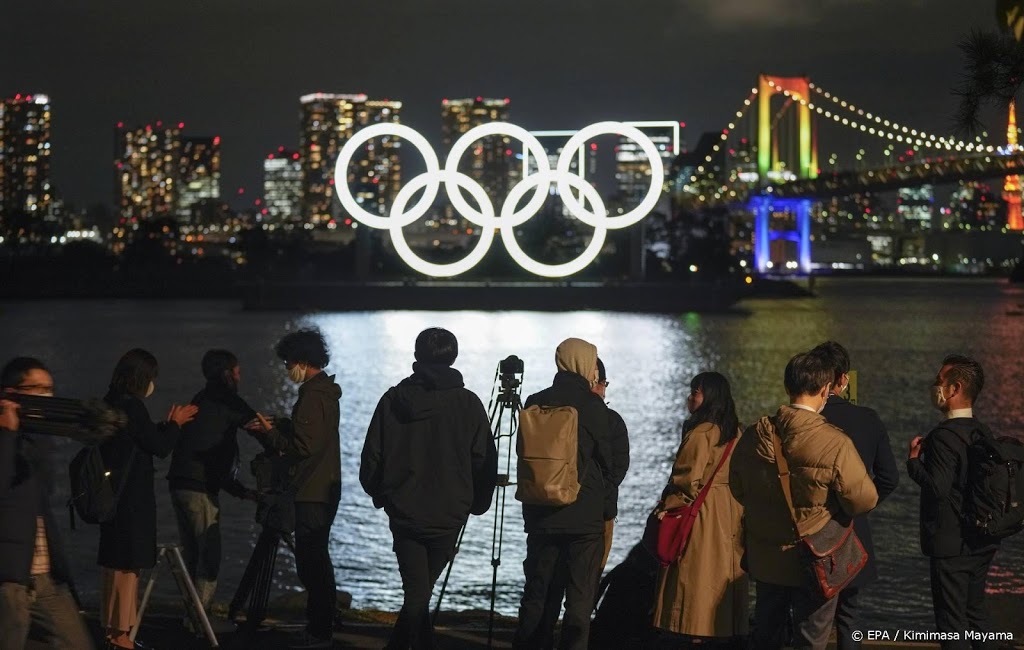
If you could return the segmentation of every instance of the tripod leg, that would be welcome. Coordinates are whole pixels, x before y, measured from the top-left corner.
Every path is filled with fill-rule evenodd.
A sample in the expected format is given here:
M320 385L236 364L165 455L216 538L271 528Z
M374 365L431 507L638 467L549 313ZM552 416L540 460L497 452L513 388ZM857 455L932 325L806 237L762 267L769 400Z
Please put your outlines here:
M157 554L156 563L151 571L145 590L136 615L136 624L129 634L129 639L134 642L141 623L159 572L160 562L165 556L165 551L162 547Z
M260 535L250 557L245 570L230 604L228 614L229 620L236 620L239 614L253 590L257 577L261 570L263 557L263 549L266 544L267 531L263 530Z
M279 536L275 534L272 539L273 543L268 545L265 551L263 569L258 579L251 603L251 617L254 625L258 625L265 620L268 606L270 588L272 583L279 545L278 544Z
M186 567L178 546L165 547L166 556L171 567L171 571L176 580L178 587L186 606L186 611L195 626L198 622L212 647L219 647L218 642L200 598Z

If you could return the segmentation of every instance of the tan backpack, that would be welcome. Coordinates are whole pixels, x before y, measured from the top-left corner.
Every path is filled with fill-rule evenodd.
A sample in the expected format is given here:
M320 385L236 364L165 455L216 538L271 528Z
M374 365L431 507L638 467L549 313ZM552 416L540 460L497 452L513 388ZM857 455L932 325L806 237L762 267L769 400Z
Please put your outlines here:
M517 482L516 499L529 505L560 506L568 505L576 501L580 488L577 465L578 449L578 414L576 409L570 406L548 407L534 405L522 410L519 415L519 427L517 439Z

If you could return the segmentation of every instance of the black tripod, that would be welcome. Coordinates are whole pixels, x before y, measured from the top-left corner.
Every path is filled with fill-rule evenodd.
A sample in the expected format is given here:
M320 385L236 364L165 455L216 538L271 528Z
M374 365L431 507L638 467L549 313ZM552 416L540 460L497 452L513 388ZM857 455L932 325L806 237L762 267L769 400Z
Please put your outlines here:
M518 414L522 407L521 391L524 368L523 361L513 354L499 362L488 407L489 420L499 460L502 454L502 440L506 443L504 473L498 472L494 500L494 517L491 556L492 575L488 627L488 648L492 647L498 568L501 562L506 495L506 488L513 484L510 480L513 440L518 430ZM436 623L449 578L465 532L463 525L455 550L455 555L448 567L434 611L432 623Z
M246 613L245 627L251 631L258 627L265 620L271 585L274 574L274 567L278 553L280 542L283 541L294 554L294 547L290 536L264 526L251 555L249 561L229 607L228 620L236 620L244 606Z

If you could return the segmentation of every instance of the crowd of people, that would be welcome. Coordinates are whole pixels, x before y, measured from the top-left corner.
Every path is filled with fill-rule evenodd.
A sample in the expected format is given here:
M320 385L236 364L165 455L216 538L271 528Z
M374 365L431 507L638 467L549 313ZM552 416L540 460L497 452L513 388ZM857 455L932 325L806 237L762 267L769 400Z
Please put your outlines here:
M827 342L791 358L782 375L790 403L742 428L728 379L718 372L702 372L691 380L685 420L669 478L649 521L652 526L679 508L697 503L694 524L683 551L661 568L650 611L648 643L661 647L824 648L834 625L840 649L860 647L857 631L864 629L858 597L878 575L868 513L897 488L899 473L886 428L876 412L843 398L850 377L850 356L839 343ZM341 493L339 429L341 388L325 370L331 358L322 334L316 329L288 333L275 347L290 380L301 386L290 418L271 418L250 407L239 395L241 373L237 357L227 350L209 350L201 361L205 385L187 405L173 405L165 419L154 421L143 401L153 394L159 374L158 362L147 350L131 349L116 363L104 401L125 414L128 424L100 447L113 484L119 486L116 515L100 524L98 564L103 568L99 617L108 648L134 648L139 575L157 561L154 459L172 456L167 478L183 555L204 609L212 605L221 559L219 492L256 502L263 495L238 481L238 432L251 434L285 469L297 572L307 594L306 626L290 648L325 648L331 645L336 605L335 575L328 547ZM428 607L435 583L456 552L459 534L470 515L484 514L494 501L498 460L488 412L454 367L459 343L451 331L430 327L415 340L413 372L382 395L367 429L358 476L363 489L388 518L405 600L386 648L398 650L436 647ZM607 406L608 372L593 343L570 337L555 350L556 373L550 387L527 397L523 406L571 413L575 474L568 502L523 502L526 538L525 579L513 647L526 650L556 648L578 650L593 646L590 625L613 536L618 490L629 468L629 437L623 417ZM50 439L20 431L17 394L53 396L55 383L43 361L19 356L0 372L0 604L0 648L22 648L30 634L55 648L92 649L49 500L55 477ZM970 438L985 427L974 417L973 404L985 384L981 365L964 355L943 358L932 388L932 401L945 420L929 434L911 441L906 470L921 489L921 549L929 557L936 629L960 636L943 642L945 648L986 647L962 636L965 631L988 631L984 605L985 579L999 541L975 537L961 521ZM797 541L823 530L831 521L852 527L867 553L867 565L833 597L825 597L808 584ZM537 480L521 462L520 481ZM748 595L752 579L756 595L752 614Z

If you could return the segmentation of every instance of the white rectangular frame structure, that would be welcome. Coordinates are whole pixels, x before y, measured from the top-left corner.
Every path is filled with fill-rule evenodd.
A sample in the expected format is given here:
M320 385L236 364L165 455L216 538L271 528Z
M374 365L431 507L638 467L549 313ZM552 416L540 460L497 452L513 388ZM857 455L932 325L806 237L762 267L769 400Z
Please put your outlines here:
M672 120L658 120L654 121L623 121L626 125L641 129L648 128L670 128L672 132L673 153L677 155L680 153L680 122ZM538 130L529 132L543 142L542 138L562 137L569 138L576 134L579 130ZM578 152L579 175L585 177L586 154L585 147L581 145ZM524 143L523 148L523 178L529 175L529 153Z

